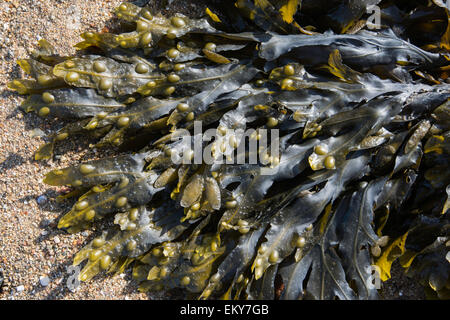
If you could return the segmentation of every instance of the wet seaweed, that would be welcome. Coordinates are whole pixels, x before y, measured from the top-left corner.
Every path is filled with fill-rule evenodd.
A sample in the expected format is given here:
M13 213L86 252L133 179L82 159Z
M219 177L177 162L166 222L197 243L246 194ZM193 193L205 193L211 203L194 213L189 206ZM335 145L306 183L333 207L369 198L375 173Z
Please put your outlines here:
M98 140L96 147L117 149L118 155L48 172L43 182L55 186L70 186L77 200L72 209L59 220L58 227L72 233L90 228L110 216L115 223L78 252L73 265L84 264L78 279L86 282L101 272L121 272L130 267L143 292L182 288L188 297L239 299L376 299L380 295L370 279L374 268L383 281L389 279L391 265L396 259L435 296L448 299L450 291L449 236L449 122L449 11L443 2L359 1L237 0L234 6L216 0L201 19L192 19L179 13L169 17L126 2L114 11L123 22L123 34L84 32L76 56L59 56L46 40L39 41L40 47L30 58L17 61L29 78L12 80L8 88L28 96L21 106L23 111L67 121L35 154L35 160L51 159L60 141L88 134ZM381 24L377 30L369 30L367 7L376 5L381 9ZM196 132L196 122L215 133L213 141ZM427 39L414 33L418 24L427 26ZM261 143L262 148L252 149L250 141ZM181 142L187 135L194 148ZM261 158L255 162L249 161L255 153Z

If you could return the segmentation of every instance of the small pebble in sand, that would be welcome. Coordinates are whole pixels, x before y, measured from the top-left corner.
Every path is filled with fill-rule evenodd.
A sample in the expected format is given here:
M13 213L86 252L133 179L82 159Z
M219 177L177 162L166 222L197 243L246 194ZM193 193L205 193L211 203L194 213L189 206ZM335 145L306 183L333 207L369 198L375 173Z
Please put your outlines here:
M41 276L39 281L42 286L45 287L50 283L50 279L46 276L42 277Z
M39 205L42 205L46 203L47 201L47 197L44 195L42 195L38 197L37 200L36 200Z
M48 219L43 219L42 221L41 219L40 226L43 228L48 227L52 222L52 220Z
M24 286L22 285L20 285L16 287L16 291L19 292L20 292L24 291Z
M54 239L53 239L56 244L59 244L60 242L60 240L58 236L55 236Z

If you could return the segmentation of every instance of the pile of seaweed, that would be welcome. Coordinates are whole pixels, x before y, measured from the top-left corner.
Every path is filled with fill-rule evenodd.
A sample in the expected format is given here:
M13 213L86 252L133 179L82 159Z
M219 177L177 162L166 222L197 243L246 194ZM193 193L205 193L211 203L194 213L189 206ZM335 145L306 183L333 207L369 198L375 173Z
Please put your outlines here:
M233 1L211 1L203 19L192 19L179 13L169 17L126 2L116 8L122 34L84 32L76 56L59 56L45 39L29 59L17 61L30 78L13 80L8 87L28 96L22 105L22 110L65 122L35 154L36 160L51 159L59 141L87 136L97 139L96 147L117 149L117 155L49 172L43 182L55 186L70 186L70 192L61 197L78 199L72 209L60 219L58 226L72 233L101 225L110 219L111 225L76 254L74 265L84 264L78 279L87 281L101 272L122 272L130 266L142 292L182 288L187 297L238 299L377 299L376 278L389 279L392 262L398 259L407 273L424 284L430 297L450 298L449 218L450 174L450 110L449 105L450 39L449 10L444 1L237 0ZM194 130L200 122L203 132L211 128L214 136L207 138ZM243 161L235 161L239 150ZM247 161L257 154L257 161Z

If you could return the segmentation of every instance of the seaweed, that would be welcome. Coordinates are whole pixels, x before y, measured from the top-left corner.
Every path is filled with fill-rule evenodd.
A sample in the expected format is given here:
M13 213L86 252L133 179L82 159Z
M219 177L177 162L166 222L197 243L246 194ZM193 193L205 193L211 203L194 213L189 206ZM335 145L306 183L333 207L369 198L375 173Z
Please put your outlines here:
M36 151L35 160L51 159L59 142L81 134L97 138L96 147L115 149L116 155L48 172L43 182L53 186L69 186L74 190L66 197L77 197L74 207L59 220L58 227L72 234L109 220L114 222L75 255L73 265L84 265L78 278L86 282L101 272L120 272L131 267L142 292L182 288L187 297L206 299L377 299L380 294L370 281L375 266L382 281L389 279L391 265L396 259L436 297L449 298L448 216L450 191L449 160L449 101L448 70L450 63L448 9L438 1L427 7L387 1L350 1L238 0L233 7L217 0L206 10L204 18L192 19L178 13L170 17L125 2L114 11L123 22L123 34L84 32L76 56L58 56L47 41L39 41L40 49L18 63L31 78L13 80L8 88L29 96L20 107L26 112L35 112L41 117L64 119L66 125L49 136L49 142ZM419 37L408 39L416 22L431 16L447 19L432 25L429 44ZM368 30L366 6L380 5L383 16L381 30Z

